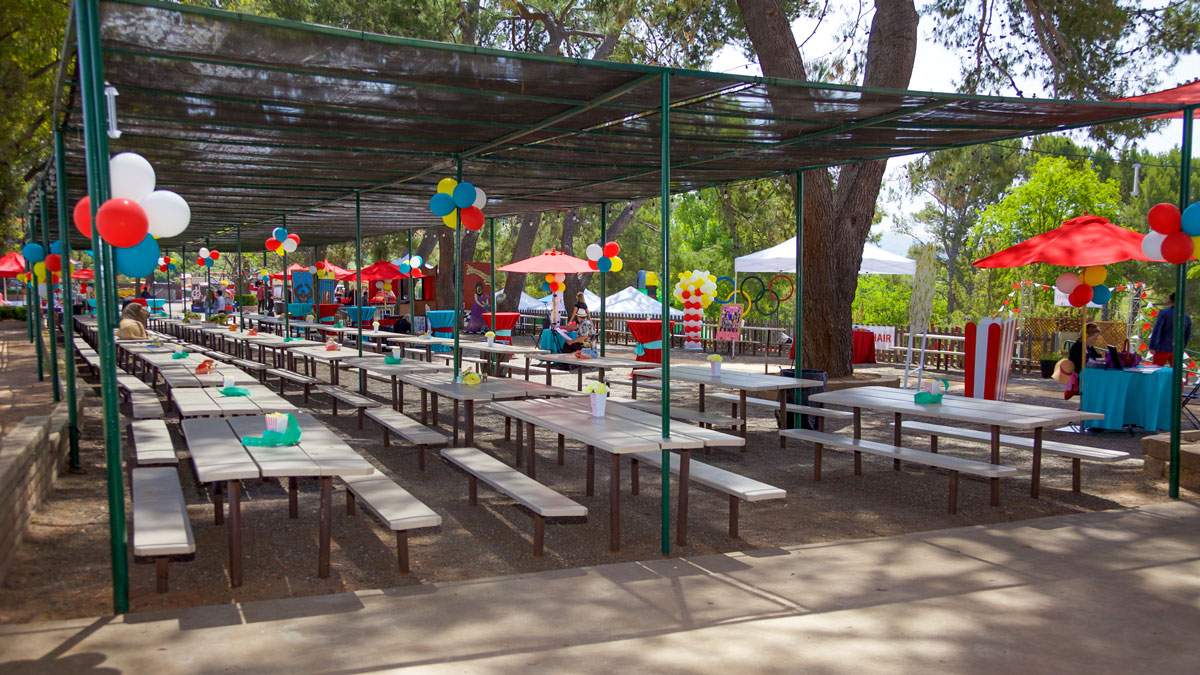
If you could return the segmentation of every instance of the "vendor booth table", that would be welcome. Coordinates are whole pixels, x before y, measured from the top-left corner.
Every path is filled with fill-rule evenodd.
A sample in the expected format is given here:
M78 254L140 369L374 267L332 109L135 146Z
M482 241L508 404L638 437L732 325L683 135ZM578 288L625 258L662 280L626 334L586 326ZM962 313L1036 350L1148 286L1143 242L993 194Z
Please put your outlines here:
M662 364L662 322L659 318L650 320L630 320L625 323L635 342L635 348L636 360ZM675 321L671 321L671 329L673 330Z
M1164 431L1170 429L1172 367L1146 367L1117 370L1090 367L1084 369L1081 376L1082 410L1102 414L1104 419L1084 421L1084 427L1117 430L1136 426L1148 432Z
M520 317L519 312L499 312L497 313L485 313L484 318L485 322L491 331L495 333L495 341L498 343L512 345L512 339L513 331Z
M456 310L428 310L426 316L430 327L431 333L435 336L445 338L452 338L455 322ZM452 347L448 347L436 344L432 346L432 351L440 353L445 353L453 351Z

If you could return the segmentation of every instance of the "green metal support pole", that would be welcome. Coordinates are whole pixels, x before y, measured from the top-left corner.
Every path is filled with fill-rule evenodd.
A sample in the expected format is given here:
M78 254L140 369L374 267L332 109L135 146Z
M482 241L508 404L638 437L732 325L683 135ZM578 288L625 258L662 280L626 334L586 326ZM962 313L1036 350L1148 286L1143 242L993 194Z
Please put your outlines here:
M794 310L795 314L793 332L794 358L794 376L800 378L803 361L802 355L803 345L803 282L804 216L803 208L804 204L804 173L799 171L795 175L796 182L794 211L796 240L795 289L795 306Z
M600 271L600 305L599 332L600 354L602 358L606 353L606 273ZM607 224L606 220L607 208L607 204L603 202L600 205L600 245L604 246L607 239Z
M74 313L70 261L72 252L68 222L69 216L67 205L67 181L65 167L65 151L60 130L54 129L53 138L58 237L62 244L63 273L62 277L63 333L64 355L66 384L65 389L68 407L69 471L80 472L79 441L80 436L78 421L74 339L73 330Z
M282 258L283 272L282 270L283 292L284 318L284 340L291 338L290 327L290 309L289 286L289 279L287 257L287 253L285 249ZM286 231L287 225L287 221L286 214L282 214L282 226Z
M41 301L39 287L39 281L35 275L31 280L30 301L30 311L27 315L27 320L33 326L37 365L37 377L39 382L44 381L45 377L45 348L43 338L41 314ZM28 241L36 242L35 216L31 205L27 215ZM33 270L34 264L27 264L29 271Z
M1183 366L1186 346L1184 342L1184 322L1187 312L1186 292L1187 288L1187 263L1177 266L1173 330L1173 361L1174 371L1172 380L1171 417L1169 483L1169 496L1173 499L1179 499L1181 423L1181 407L1183 380L1185 375ZM1190 203L1190 180L1192 153L1193 123L1196 107L1189 107L1184 110L1181 155L1179 203L1180 212L1185 210Z
M206 272L206 292L205 315L205 319L209 318L211 306L208 304L207 299L208 294L214 294L212 289L211 278L211 268L206 262L205 266ZM210 239L206 237L205 240L205 247L211 251L211 243Z
M363 357L362 347L363 343L363 319L364 309L361 304L362 288L362 280L361 276L362 264L361 237L361 193L356 189L355 194L355 247L356 273L358 288L356 292L358 296L357 301L351 304L358 306L356 323L357 331L358 356Z
M56 403L62 400L58 355L58 332L55 313L54 302L55 293L52 273L47 269L46 274L47 301L46 320L49 345L49 357L53 399ZM41 238L43 247L49 255L50 247L48 208L45 181L39 187L39 217L41 228ZM64 267L69 267L68 259L62 259Z
M173 313L171 275L170 266L171 265L170 260L171 260L169 251L165 251L165 257L169 263L166 271L167 285L167 296L166 300L168 317L172 317Z
M496 306L495 302L496 292L495 248L495 218L488 218L489 234L489 268L490 280L489 285L491 297L488 304L492 315L492 330L495 331L495 321Z
M462 285L461 254L462 232L461 209L455 209L456 226L454 232L453 270L454 278L454 296L451 300L451 306L454 311L453 318L453 378L456 383L459 379L461 370L460 336ZM462 161L460 156L456 161L456 181L462 183Z
M107 491L110 533L114 612L119 614L128 611L128 563L126 545L126 525L115 366L115 350L112 337L113 300L116 294L100 293L101 287L97 287L98 340L106 458ZM108 149L102 88L103 78L99 44L98 0L77 0L75 15L79 65L80 93L86 153L88 190L94 223L98 207L109 198ZM113 281L111 265L102 254L103 249L98 228L92 228L92 248L96 255L96 281L106 284Z
M664 71L661 75L660 144L660 211L662 273L660 279L662 362L661 425L663 438L670 438L670 293L665 290L665 284L670 280L670 231L671 215L670 192L670 73ZM661 504L660 511L661 529L660 538L662 556L670 555L670 453L665 447L661 453Z
M414 277L410 275L408 287L409 309L409 320L410 332L415 332L414 314L415 298L415 287L416 281ZM412 248L412 228L407 230L407 251L410 259L413 253Z
M241 297L245 294L244 281L243 254L241 232L241 222L236 224L236 235L237 239L236 244L237 262L236 273L237 275L235 288L238 296L237 300L239 319L239 328L245 328L244 307Z

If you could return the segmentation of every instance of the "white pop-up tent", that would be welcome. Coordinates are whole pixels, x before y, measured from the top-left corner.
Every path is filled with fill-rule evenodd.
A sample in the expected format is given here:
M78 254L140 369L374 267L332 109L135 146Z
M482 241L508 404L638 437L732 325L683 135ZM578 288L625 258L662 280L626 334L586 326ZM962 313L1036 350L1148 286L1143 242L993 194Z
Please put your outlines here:
M589 313L594 314L598 313L600 309L601 299L599 296L588 289L583 289L584 297ZM552 296L551 294L534 301L541 304L542 308L549 308ZM570 308L574 306L574 298L567 299L567 311L569 312Z
M794 273L796 268L795 251L797 238L793 237L786 241L776 245L735 259L735 273L761 272L772 273ZM884 274L915 275L916 264L913 260L891 253L877 246L867 243L864 248L859 274Z
M650 297L633 287L629 286L618 292L606 297L606 312L617 314L642 314L654 316L661 316L661 302ZM673 318L682 318L683 311L672 307L669 314Z

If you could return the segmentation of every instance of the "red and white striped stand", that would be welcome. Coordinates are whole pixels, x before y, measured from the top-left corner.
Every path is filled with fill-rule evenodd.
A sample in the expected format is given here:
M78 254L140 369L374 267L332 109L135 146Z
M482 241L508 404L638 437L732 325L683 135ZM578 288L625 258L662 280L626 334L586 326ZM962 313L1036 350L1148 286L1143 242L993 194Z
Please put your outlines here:
M1001 401L1005 396L1012 365L1017 328L1015 319L983 319L977 323L969 322L965 328L965 393L967 397Z

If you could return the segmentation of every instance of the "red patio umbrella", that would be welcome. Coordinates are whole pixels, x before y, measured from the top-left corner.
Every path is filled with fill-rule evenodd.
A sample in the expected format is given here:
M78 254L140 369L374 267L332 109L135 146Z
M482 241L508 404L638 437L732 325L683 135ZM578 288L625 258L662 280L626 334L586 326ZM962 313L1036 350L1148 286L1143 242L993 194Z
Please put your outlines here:
M1085 215L1064 222L1057 228L1031 238L974 262L974 267L987 268L1012 268L1038 263L1069 267L1082 267L1106 265L1132 260L1148 261L1142 251L1142 234L1116 225L1101 216Z
M593 271L587 261L556 250L550 249L537 256L509 264L499 268L500 271L508 272L527 273L589 273Z
M4 254L0 259L0 278L13 278L25 272L25 260L20 254L14 251Z

